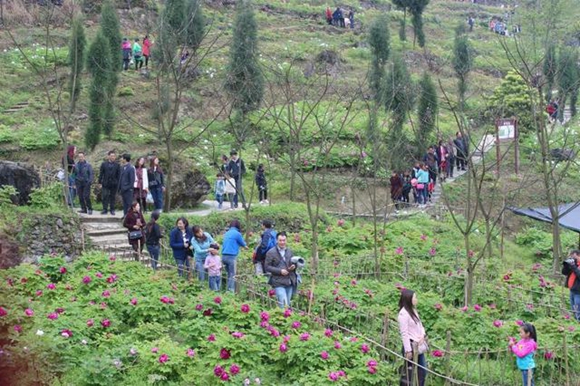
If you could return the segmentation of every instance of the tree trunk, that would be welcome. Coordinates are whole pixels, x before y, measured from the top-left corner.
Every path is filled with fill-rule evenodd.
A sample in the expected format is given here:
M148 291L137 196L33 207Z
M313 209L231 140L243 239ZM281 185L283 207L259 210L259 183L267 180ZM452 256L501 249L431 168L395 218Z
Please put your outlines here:
M166 138L167 162L167 177L165 194L164 209L165 212L170 212L171 204L171 196L173 177L173 151L171 138Z
M470 306L472 299L474 272L475 267L474 267L472 262L473 258L472 254L470 252L470 234L464 234L464 239L465 251L467 259L467 269L464 288L464 306Z

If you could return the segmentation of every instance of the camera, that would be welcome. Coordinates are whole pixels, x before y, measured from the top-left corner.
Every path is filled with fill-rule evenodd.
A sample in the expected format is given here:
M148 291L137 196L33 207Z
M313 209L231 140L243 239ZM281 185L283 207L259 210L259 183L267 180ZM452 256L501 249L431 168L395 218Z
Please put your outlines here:
M563 262L569 265L575 266L576 264L576 260L574 258L570 257L569 257Z
M297 269L299 269L303 268L305 264L305 260L301 257L297 256L293 256L291 259L291 263L295 265Z

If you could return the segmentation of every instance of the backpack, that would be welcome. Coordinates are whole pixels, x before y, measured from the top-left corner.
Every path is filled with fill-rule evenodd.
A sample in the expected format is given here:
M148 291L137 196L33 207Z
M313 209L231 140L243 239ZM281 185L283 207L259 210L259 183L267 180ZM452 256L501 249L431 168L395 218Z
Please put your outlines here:
M261 256L265 256L268 251L272 248L276 246L277 242L276 240L277 238L277 232L274 230L270 230L269 233L270 233L270 237L268 240L268 244L267 244L265 249L259 251L259 252Z

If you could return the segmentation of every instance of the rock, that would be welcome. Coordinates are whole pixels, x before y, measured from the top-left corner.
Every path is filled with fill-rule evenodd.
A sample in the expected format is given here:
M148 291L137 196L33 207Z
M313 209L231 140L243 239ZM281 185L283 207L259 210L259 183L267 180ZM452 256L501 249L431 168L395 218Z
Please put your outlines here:
M64 226L63 222L61 218L58 218L56 222L56 225L59 227L57 228L62 228Z
M19 247L17 243L4 234L0 234L0 269L10 268L19 265L21 262L21 258L19 252Z
M198 170L193 170L181 175L175 175L175 178L181 178L181 179L173 182L171 192L171 198L172 208L189 207L193 207L201 203L205 199L206 195L210 192L211 188L210 184L206 177Z
M40 178L37 172L30 166L9 161L0 161L0 187L5 186L12 186L16 188L18 192L18 195L12 198L13 203L19 205L26 205L29 200L29 196L32 190L40 186Z

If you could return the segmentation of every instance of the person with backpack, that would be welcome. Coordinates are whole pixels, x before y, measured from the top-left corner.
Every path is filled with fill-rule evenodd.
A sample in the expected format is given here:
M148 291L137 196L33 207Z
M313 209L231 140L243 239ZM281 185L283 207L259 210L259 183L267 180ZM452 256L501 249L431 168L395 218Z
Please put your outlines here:
M261 235L261 239L260 243L256 248L254 252L254 257L253 261L255 268L256 275L261 275L265 273L264 268L264 264L267 252L276 246L277 232L273 228L273 224L272 220L266 219L262 221L262 226L263 232Z
M562 274L566 276L566 286L570 292L570 304L572 312L576 320L580 321L580 250L572 250L568 258L563 263Z
M124 71L128 70L132 54L131 44L126 37L124 37L122 43L122 47L123 67Z
M143 64L143 53L141 45L139 44L139 40L140 39L136 38L132 48L132 52L135 63L135 71L137 71L142 68Z
M151 213L151 220L146 224L145 231L146 246L151 258L151 268L156 272L159 261L160 251L160 240L163 236L163 234L160 226L157 222L160 216L160 211L156 210Z

